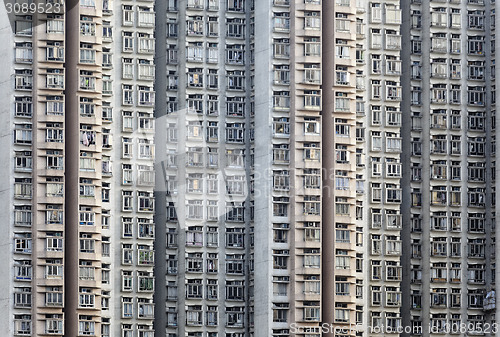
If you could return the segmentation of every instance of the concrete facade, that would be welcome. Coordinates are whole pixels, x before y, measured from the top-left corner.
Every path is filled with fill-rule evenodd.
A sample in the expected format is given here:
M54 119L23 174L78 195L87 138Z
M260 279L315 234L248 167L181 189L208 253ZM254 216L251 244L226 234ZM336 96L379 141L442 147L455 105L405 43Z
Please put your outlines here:
M8 206L0 210L9 232L0 241L9 250L2 262L4 293L0 324L8 336L239 337L396 336L387 330L413 328L401 336L460 336L460 330L446 331L447 323L485 328L494 322L495 256L496 126L495 41L497 3L480 0L371 0L221 0L123 0L83 0L68 2L64 14L15 15L14 33L6 28L0 31L0 40L10 46L0 52L8 66L0 70L6 122L0 125L0 145L7 157L0 165L0 200ZM347 329L335 335L332 329Z
M408 75L404 83L404 110L406 114L404 121L405 147L403 162L405 181L403 212L405 250L403 258L405 264L403 298L404 324L413 327L412 336L421 328L423 337L441 333L460 334L459 326L476 326L467 333L474 334L494 320L494 312L487 305L487 297L495 287L495 159L495 68L494 64L495 42L495 26L494 3L487 1L450 1L445 3L434 1L414 1L404 7L405 20L402 28L407 38L403 49L404 73ZM484 335L495 335L487 330Z
M12 66L4 68L6 101L4 114L7 118L4 149L8 155L3 172L12 179L3 195L10 227L8 269L5 281L10 285L4 308L9 334L16 336L77 336L88 335L153 336L154 200L153 194L154 128L154 63L154 20L153 3L149 1L120 3L93 1L69 2L59 10L61 14L12 15L15 31L3 30L4 42L13 45L6 58Z

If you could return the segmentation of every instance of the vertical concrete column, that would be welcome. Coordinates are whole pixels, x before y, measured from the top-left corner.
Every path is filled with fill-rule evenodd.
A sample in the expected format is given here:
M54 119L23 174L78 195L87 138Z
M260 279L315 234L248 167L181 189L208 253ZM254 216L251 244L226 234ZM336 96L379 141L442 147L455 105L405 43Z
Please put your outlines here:
M334 200L334 180L329 178L329 172L335 166L334 122L332 114L334 110L334 94L333 90L334 82L334 64L335 54L334 31L334 21L332 18L334 11L334 1L323 1L322 10L323 14L322 27L322 84L323 104L322 108L323 114L321 135L322 133L322 151L323 179L322 184L323 188L322 215L322 281L322 314L321 312L322 321L329 324L333 323L335 310L334 307L334 300L335 278L334 274L335 264L335 230L334 219L335 213ZM333 332L330 331L323 336L333 336Z
M154 324L155 336L162 337L166 336L166 220L166 178L165 173L166 145L166 128L167 126L166 115L166 19L167 1L156 1L155 4L155 39L155 84L154 88L156 93L155 100L155 145L156 149L155 164L155 190L154 194L156 207L154 216L155 230L155 240L154 244L155 256L155 265L154 269L155 281L155 286L154 301L155 305L154 316Z
M78 87L79 34L79 0L68 0L66 4L66 11L65 32L66 36L65 57L66 61L65 106L65 203L65 244L64 267L64 301L65 305L64 314L64 328L65 336L73 337L78 335L78 315L77 311L78 303L78 206L79 191L78 189L79 179L79 110L77 93Z

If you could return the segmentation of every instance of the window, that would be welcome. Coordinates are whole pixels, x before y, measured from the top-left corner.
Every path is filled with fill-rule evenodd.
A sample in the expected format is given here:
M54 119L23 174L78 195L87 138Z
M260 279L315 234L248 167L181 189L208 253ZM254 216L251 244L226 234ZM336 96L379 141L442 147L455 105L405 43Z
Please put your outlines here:
M207 211L207 221L217 221L219 217L219 215L218 204L216 200L208 200Z
M86 36L95 36L96 28L96 23L92 21L92 17L82 16L80 16L80 34Z
M92 238L91 234L81 233L80 234L80 252L85 253L95 253L95 240L93 239Z
M154 290L154 278L152 273L144 272L138 272L138 291L141 292L153 292Z
M138 255L138 260L137 265L141 266L142 265L150 265L154 264L154 251L151 246L145 245L137 245Z
M289 66L287 65L275 65L274 68L273 73L274 83L277 84L288 84L290 81L290 73Z
M218 135L219 131L218 126L218 122L213 122L209 121L207 125L206 138L207 142L217 142L218 140Z
M335 268L338 269L350 269L350 264L351 258L352 257L348 256L348 250L336 249L335 252Z
M95 64L96 60L96 50L93 49L93 45L92 44L80 43L80 63L89 64Z
M14 197L17 199L31 199L33 191L32 187L32 179L30 178L15 178L14 181Z
M154 305L150 299L145 299L139 298L138 301L138 318L147 318L151 319L153 317Z
M320 197L318 196L304 196L303 213L306 215L320 215Z
M32 124L15 124L14 135L14 143L17 144L31 144L32 142Z
M15 226L31 226L32 222L32 210L31 206L27 206L22 205L24 206L14 206L15 211L14 212L14 218L15 218L14 222ZM51 205L47 205L47 209L48 209L53 206ZM47 221L47 223L52 223L48 221ZM62 218L61 216L61 220L62 222ZM61 214L62 216L62 211Z
M318 37L304 37L304 56L320 56L321 54L321 49L320 38Z
M15 97L15 111L16 117L31 117L33 112L33 108L32 97L28 96L24 96L22 97Z
M227 97L226 103L227 109L227 116L232 117L245 117L245 97ZM235 85L237 86L238 85L235 81Z
M31 308L32 304L32 300L31 287L18 287L14 288L14 307L17 308Z
M155 225L152 221L152 219L139 218L138 221L138 237L141 238L154 238L154 233Z
M350 30L350 22L348 19L348 15L344 13L336 13L335 16L335 30L338 32L349 32Z
M318 147L319 144L315 143L304 143L304 159L307 160L320 160L320 150Z
M203 210L202 201L200 200L188 200L187 203L187 212L186 217L189 219L202 219L203 217Z
M80 152L80 171L95 171L95 167L96 159L92 157L92 153L88 152Z
M63 249L63 245L62 232L47 232L46 235L46 251L62 251Z
M219 28L218 17L210 17L209 15L207 22L207 36L212 37L217 37L219 33Z
M225 127L226 135L226 142L237 143L243 143L244 141L244 124L240 123L226 123L226 129Z
M95 213L92 209L92 207L82 206L80 206L79 211L79 225L94 226L95 224Z
M207 157L207 161L208 167L213 168L219 167L218 166L219 162L218 149L216 148L208 148ZM212 190L210 189L209 189L209 193L213 193L215 192L210 192Z
M154 156L154 143L152 139L139 139L139 158L142 159L152 159Z
M15 22L15 34L18 35L27 36L31 36L32 34L32 17L30 16L19 17Z
M468 271L467 269L468 277L468 283L471 284L484 284L485 282L485 265L483 264L468 264ZM482 294L481 296L480 295L482 301Z
M345 303L336 303L335 307L335 311L334 322L337 323L346 323L348 322L350 317L350 312L348 308L347 310L347 304Z
M289 304L287 303L273 303L273 322L287 322L287 318L289 309Z
M46 72L47 72L46 77L45 87L48 89L63 89L64 87L64 71L59 69L47 69Z
M386 261L386 280L389 281L397 281L401 280L402 271L401 266L398 265L398 262Z
M202 193L203 191L203 179L202 174L188 174L188 178L186 180L186 191L189 193Z
M485 189L483 188L469 188L468 191L468 205L472 207L481 207L485 205Z
M245 24L245 20L243 19L235 18L233 19L229 18L227 19L226 20L226 27L227 27L226 31L227 37L232 38L244 38ZM279 26L279 24L286 25L286 23L278 23ZM276 20L275 23L276 25Z
M239 44L229 45L230 44L226 45L226 63L229 64L237 64L242 65L244 64L245 56L245 49L244 45ZM283 52L280 49L279 52Z
M304 249L303 264L304 268L320 268L320 260L319 249Z
M287 197L273 197L273 216L283 217L287 217L288 216L288 212L289 198Z
M133 281L132 272L130 271L122 271L121 274L122 283L121 281L122 286L121 290L127 292L132 291L133 287Z
M485 239L470 239L469 238L467 248L468 246L468 256L471 257L480 258L484 258L485 254Z
M203 262L202 253L188 253L186 259L186 272L199 273L203 272Z
M285 223L283 224L273 224L273 241L279 243L286 243L288 239L289 226L290 225Z
M203 69L201 68L189 68L187 74L187 83L188 87L196 88L200 88L203 87Z
M188 61L197 62L202 62L204 57L204 50L203 43L201 42L189 42L186 50L187 58Z
M208 227L207 234L207 238L206 243L207 247L217 247L218 245L218 235L217 228L215 227Z
M200 326L202 325L202 321L203 313L201 305L196 305L192 306L187 306L186 315L186 325L189 326Z
M400 203L402 198L402 191L399 185L391 184L385 184L386 202L387 203Z
M348 228L346 224L336 224L336 232L335 230L336 236L336 242L350 243L350 230L346 229ZM319 235L319 230L318 233Z
M95 195L95 186L92 179L82 178L80 178L80 191L79 195L83 197L94 197Z
M309 29L316 30L320 29L321 25L321 23L320 12L306 11L304 13L304 29Z
M290 56L290 46L289 39L283 38L279 39L273 39L273 52L274 58L281 59L288 59Z
M48 33L52 33L59 34L64 33L64 21L61 15L48 15L48 18L46 26L46 32Z
M350 293L350 285L347 281L347 277L337 276L335 279L336 283L335 284L335 295L340 296L348 296Z
M290 106L290 92L288 91L274 91L273 94L273 109L276 110L289 110ZM276 118L274 119L278 119L280 118Z
M244 195L245 189L245 177L243 176L227 176L226 179L226 190L228 195Z
M14 263L14 276L15 280L22 281L27 281L32 279L32 268L31 261L29 260L15 260Z
M227 0L227 10L230 11L240 12L244 10L245 6L245 0Z
M44 278L47 279L62 279L63 275L63 269L62 260L60 259L49 259L45 260L45 269Z
M95 294L92 293L90 288L80 288L79 293L79 308L94 308L95 306Z
M273 250L273 269L287 269L289 256L289 251L287 250Z
M203 151L201 147L188 147L186 153L187 151L187 166L192 167L203 167L204 163L203 158Z
M484 36L468 36L467 40L468 44L468 54L473 55L480 55L484 54L485 45Z
M244 229L242 228L227 228L226 231L226 247L233 248L243 248L244 246L244 236L245 238Z
M186 245L189 246L202 246L203 244L203 232L202 227L196 226L189 226L186 232Z
M63 319L62 315L54 314L48 314L50 315L45 315L46 318L45 323L45 333L48 334L62 334L63 332Z
M225 292L226 300L235 301L240 301L244 300L244 281L231 281L227 280L226 283Z
M203 114L203 95L197 94L188 95L187 104L188 113L195 114Z
M468 137L468 154L471 156L484 156L485 152L485 138L481 137Z
M32 152L30 151L19 151L21 152L16 152L15 159L15 170L18 171L26 171L28 172L32 170Z
M138 86L138 105L141 106L152 106L154 105L155 97L155 93L151 87L142 86Z
M244 220L244 211L245 209L244 202L227 202L226 205L226 221L237 222L243 222Z
M484 30L485 25L484 20L485 20L484 11L479 10L476 10L472 11L468 11L468 28L473 29Z
M176 307L168 307L167 310L167 324L166 322L167 327L177 327L177 316Z

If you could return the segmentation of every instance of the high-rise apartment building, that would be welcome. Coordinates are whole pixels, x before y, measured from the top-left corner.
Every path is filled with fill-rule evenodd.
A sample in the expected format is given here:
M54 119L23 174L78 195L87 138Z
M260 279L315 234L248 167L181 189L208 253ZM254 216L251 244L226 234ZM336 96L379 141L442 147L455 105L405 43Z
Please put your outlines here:
M6 227L4 264L5 303L2 307L2 329L8 336L153 336L154 199L153 195L154 127L154 20L153 1L130 1L116 2L87 0L78 2L52 2L37 7L36 11L43 7L48 13L35 13L31 10L11 14L14 32L6 27L2 33L2 42L9 46L3 58L6 65L2 70L4 107L1 114L5 119L2 145L6 158L3 164L5 183L2 195L2 214ZM2 11L5 23L8 16Z
M401 127L402 123L402 113L400 105L402 98L402 61L400 56L402 44L402 37L400 29L402 17L399 1L370 1L358 2L358 14L356 18L356 63L356 110L357 115L355 129L357 164L356 179L356 241L356 267L356 315L356 322L373 328L364 331L367 336L382 335L401 326L401 293L402 267L401 263L402 245L401 237L402 217L400 210L402 199L401 179L402 175L402 166L400 158L402 147ZM373 327L386 327L378 332Z
M1 68L5 123L0 124L0 145L4 152L0 197L5 206L0 211L7 233L0 241L5 253L1 263L5 293L0 324L8 336L233 337L408 336L461 335L460 327L483 327L494 321L495 233L495 2L479 0L267 0L73 0L52 13L10 13L13 30L0 29L0 39L7 47L0 51L6 66Z
M156 223L166 222L166 308L155 317L167 327L167 336L285 336L295 332L290 323L300 326L297 336L320 336L320 321L347 328L354 323L400 325L401 239L400 188L401 114L400 8L397 0L378 3L339 1L323 3L315 0L257 2L232 1L169 1L165 10L166 56L164 80L166 112L158 132L165 130L166 213Z
M405 267L404 297L407 301L402 310L405 314L405 325L422 328L425 335L429 335L429 326L436 333L444 333L451 325L475 327L469 334L476 333L496 319L489 308L486 297L495 287L495 105L496 98L495 79L495 1L453 0L448 2L430 1L414 1L405 5L406 20L404 26L406 45L403 49L404 71L407 76L404 83L404 121L405 147L403 163L406 178L404 188L406 197L403 209L405 228ZM451 333L460 334L460 331L452 328Z

